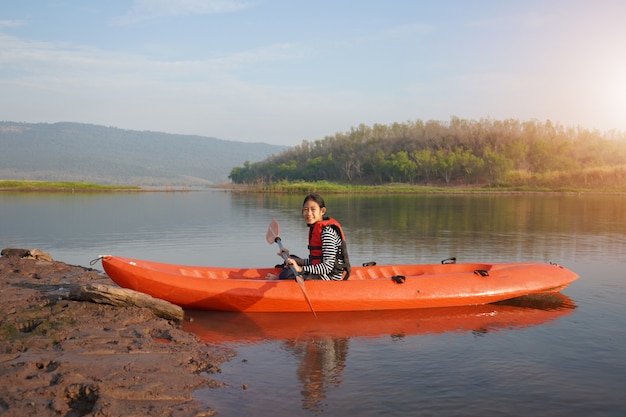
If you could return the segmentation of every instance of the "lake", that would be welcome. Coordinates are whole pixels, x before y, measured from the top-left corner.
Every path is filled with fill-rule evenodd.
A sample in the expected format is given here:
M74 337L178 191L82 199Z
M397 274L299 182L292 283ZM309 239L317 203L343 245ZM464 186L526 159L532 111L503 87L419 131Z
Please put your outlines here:
M238 353L212 378L225 382L227 387L197 391L196 397L225 416L409 416L622 416L626 414L626 329L623 323L626 312L626 196L581 194L413 195L325 195L329 214L341 221L348 239L351 263L437 263L453 255L461 262L520 261L555 262L580 274L580 279L555 296L516 300L496 305L407 311L318 314L318 320L307 314L246 314L188 311L193 320L183 325L210 345ZM104 253L181 264L253 267L280 264L277 247L264 241L271 218L279 220L283 244L295 254L306 255L306 229L299 211L304 196L241 194L213 190L193 192L103 193L0 193L0 247L40 248L61 261L84 266Z

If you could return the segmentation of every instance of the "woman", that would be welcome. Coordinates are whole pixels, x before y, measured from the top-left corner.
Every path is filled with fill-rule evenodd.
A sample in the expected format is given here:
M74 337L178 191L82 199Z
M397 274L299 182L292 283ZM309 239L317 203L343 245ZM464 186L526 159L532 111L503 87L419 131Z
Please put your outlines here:
M286 268L281 273L279 279L293 278L291 266L306 279L331 280L343 280L348 279L350 272L350 266L345 237L342 229L339 223L326 215L326 207L323 198L318 194L308 194L304 200L301 214L309 227L308 248L310 252L308 259L302 259L295 256L290 256L285 263Z

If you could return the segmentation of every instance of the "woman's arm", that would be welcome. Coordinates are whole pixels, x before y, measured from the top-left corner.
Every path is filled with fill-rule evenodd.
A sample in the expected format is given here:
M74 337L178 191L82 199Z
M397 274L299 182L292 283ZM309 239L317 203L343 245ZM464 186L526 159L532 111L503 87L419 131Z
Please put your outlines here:
M322 261L320 264L310 265L306 265L301 268L303 272L315 275L325 275L329 276L332 272L339 249L341 246L341 238L335 229L329 225L323 228L321 235L322 241Z

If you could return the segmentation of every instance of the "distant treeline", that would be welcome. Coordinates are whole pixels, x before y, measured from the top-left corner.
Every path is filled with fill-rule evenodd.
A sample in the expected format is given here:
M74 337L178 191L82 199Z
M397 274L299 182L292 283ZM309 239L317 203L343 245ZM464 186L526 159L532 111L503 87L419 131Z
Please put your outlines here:
M605 133L574 127L566 127L550 122L484 119L477 121L454 117L448 122L418 120L388 125L359 126L345 133L339 133L314 142L304 141L299 145L256 163L245 162L243 166L233 168L229 176L233 183L262 185L285 181L329 181L341 183L366 184L406 183L413 184L438 184L527 185L594 187L598 185L611 187L613 183L623 185L626 180L626 134L616 131Z

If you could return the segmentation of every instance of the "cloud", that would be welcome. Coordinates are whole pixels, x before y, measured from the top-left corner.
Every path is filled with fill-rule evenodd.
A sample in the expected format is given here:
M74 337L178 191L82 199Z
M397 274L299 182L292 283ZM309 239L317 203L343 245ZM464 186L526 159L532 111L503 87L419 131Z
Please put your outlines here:
M90 46L84 46L59 42L32 41L0 33L0 65L4 70L0 75L3 80L22 81L27 78L36 79L65 79L73 83L82 79L90 84L95 81L107 83L122 79L135 80L136 84L141 84L146 80L188 83L198 81L208 83L227 77L235 77L237 72L244 71L265 63L290 61L298 53L297 46L289 43L269 45L214 57L209 59L191 59L172 61L159 60L147 55L132 54L122 51L113 51Z
M30 120L52 122L62 120L77 121L145 130L156 130L223 137L228 139L263 140L277 142L284 138L275 132L275 125L282 124L290 138L297 138L298 122L289 127L284 126L283 117L298 119L314 101L317 107L329 107L323 103L329 98L304 96L308 92L294 88L260 84L246 80L247 71L264 63L288 61L298 52L297 45L279 44L260 47L207 59L164 61L149 56L63 42L33 41L0 33L0 87L4 100L0 100L0 111L7 120ZM242 119L250 121L261 118L254 123L241 123Z
M0 29L3 28L8 28L19 27L25 25L25 21L19 20L0 20Z
M118 25L127 25L144 21L168 17L173 17L235 12L247 8L249 4L245 1L239 0L178 0L174 1L168 0L135 0L132 8L123 15L113 18L112 23Z

